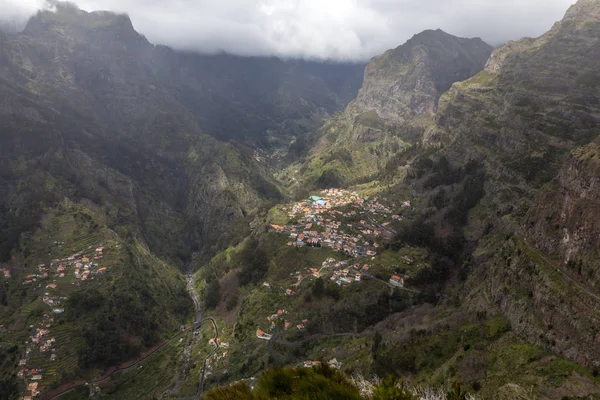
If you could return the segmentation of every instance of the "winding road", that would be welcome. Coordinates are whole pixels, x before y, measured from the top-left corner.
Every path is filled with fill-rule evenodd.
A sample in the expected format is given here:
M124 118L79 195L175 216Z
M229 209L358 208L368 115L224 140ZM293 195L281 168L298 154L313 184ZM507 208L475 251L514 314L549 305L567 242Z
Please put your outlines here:
M203 318L203 314L200 303L193 284L193 278L191 272L187 274L187 288L194 303L195 309L195 314L194 323L189 327L176 334L169 340L153 348L137 360L124 363L117 367L112 367L101 377L91 381L80 380L63 385L41 396L40 400L53 400L58 398L68 392L81 387L97 385L105 381L117 373L126 371L137 366L157 353L169 344L180 338L184 333L197 331L205 322L211 322L215 331L215 338L216 348L204 359L203 367L197 395L192 398L178 399L176 400L198 400L203 391L203 388L207 362L215 353L219 347L217 338L219 337L218 327L215 320L211 317ZM175 385L167 394L176 392L180 387L190 359L191 349L196 340L193 338L184 351L184 355L181 369L182 373Z

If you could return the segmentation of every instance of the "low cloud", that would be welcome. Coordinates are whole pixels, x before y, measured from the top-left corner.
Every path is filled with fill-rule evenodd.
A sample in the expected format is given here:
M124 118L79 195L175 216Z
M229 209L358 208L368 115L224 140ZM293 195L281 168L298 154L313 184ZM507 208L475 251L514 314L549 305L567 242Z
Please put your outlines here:
M457 36L480 37L494 45L526 36L538 36L548 30L556 20L560 20L573 0L505 0L501 2L484 0L217 0L80 0L76 4L87 11L108 10L129 14L136 29L154 43L169 45L175 48L203 52L223 51L245 55L275 55L285 57L298 57L345 60L364 60L403 43L414 34L426 29L442 29ZM0 21L23 21L45 5L43 0L0 0Z

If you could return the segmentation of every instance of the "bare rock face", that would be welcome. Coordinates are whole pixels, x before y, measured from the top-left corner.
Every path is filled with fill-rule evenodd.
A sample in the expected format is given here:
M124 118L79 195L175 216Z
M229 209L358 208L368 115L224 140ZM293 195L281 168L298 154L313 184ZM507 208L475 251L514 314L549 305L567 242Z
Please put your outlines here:
M381 170L394 155L411 144L420 141L426 127L432 124L440 97L453 83L467 79L483 69L493 48L479 39L468 39L455 37L440 30L429 30L416 35L404 44L371 60L365 70L363 85L356 99L350 103L344 112L331 118L320 131L318 141L306 164L309 169L306 175L309 180L318 181L326 174L339 174L343 181L366 179ZM350 155L345 158L338 155Z
M406 122L418 115L433 116L437 110L437 103L441 95L455 82L467 79L481 70L490 56L492 48L480 39L468 39L455 37L440 30L434 31L429 30L416 35L403 45L373 59L366 68L364 82L355 103L359 111L375 110L382 119L397 123Z
M568 157L557 178L541 190L528 217L528 232L536 247L551 255L560 259L564 265L571 266L573 273L588 281L595 282L600 281L600 201L600 145L592 143L574 150Z
M437 148L453 165L464 165L465 160L479 160L485 167L486 195L480 204L486 209L486 218L494 227L490 234L478 239L478 253L487 255L476 262L477 287L489 296L490 303L502 310L511 321L514 329L532 342L550 349L585 366L600 366L597 338L600 313L598 308L600 268L597 260L600 241L599 184L600 168L598 139L600 122L600 4L596 1L582 0L568 10L563 20L555 24L549 32L536 39L527 38L517 42L510 42L494 51L484 70L466 81L456 83L441 97L434 124L427 129L424 143Z

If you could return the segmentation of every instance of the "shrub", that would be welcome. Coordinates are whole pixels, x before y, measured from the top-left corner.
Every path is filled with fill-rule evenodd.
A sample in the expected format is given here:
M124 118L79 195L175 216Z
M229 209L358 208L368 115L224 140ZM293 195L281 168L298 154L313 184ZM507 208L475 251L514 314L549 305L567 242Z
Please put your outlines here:
M259 242L255 239L253 239L248 241L244 248L240 253L239 259L242 269L238 274L238 278L240 285L244 286L250 284L257 284L262 280L268 271L269 261L266 252L259 246Z
M214 309L219 304L220 298L220 282L216 279L208 283L206 291L205 300L205 305L206 309Z
M375 388L372 399L375 400L416 400L416 397L411 393L404 389L398 384L394 378L389 377L381 381L380 385Z

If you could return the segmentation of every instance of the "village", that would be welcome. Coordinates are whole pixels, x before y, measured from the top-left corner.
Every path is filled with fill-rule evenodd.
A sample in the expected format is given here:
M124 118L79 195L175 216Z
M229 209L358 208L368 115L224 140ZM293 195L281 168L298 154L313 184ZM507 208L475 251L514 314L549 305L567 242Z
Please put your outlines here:
M262 286L271 290L280 290L288 296L294 296L298 287L307 279L326 279L341 287L355 284L366 278L375 278L369 274L370 264L368 260L373 259L381 247L379 240L389 240L395 232L390 226L393 221L401 220L400 212L396 213L388 206L384 205L378 198L360 197L358 193L340 189L328 189L321 192L319 196L312 196L307 200L299 202L285 208L288 217L296 223L285 225L271 224L268 231L290 236L289 246L304 247L330 248L351 258L342 260L329 257L319 265L290 273L294 281L289 287L279 287L266 281ZM279 309L266 317L269 324L269 331L274 331L279 327L286 331L293 329L303 331L308 320L292 321L287 317L288 313L285 309ZM404 288L405 276L397 274L391 277L386 283L391 287ZM258 339L270 341L274 335L258 328L255 335ZM411 207L410 201L404 201L401 205L401 209L407 209Z
M288 217L298 222L291 225L270 225L270 231L288 235L290 240L287 245L299 247L323 247L330 248L354 258L361 257L373 257L377 255L381 239L389 239L396 233L390 226L393 221L402 219L399 213L394 213L389 207L382 204L377 197L372 198L359 196L358 193L340 189L328 189L321 192L319 196L311 196L308 200L299 202L287 207ZM410 201L405 201L401 207L406 209L411 207Z
M92 280L108 271L108 267L101 267L100 263L104 255L104 248L100 245L95 247L91 246L85 251L81 251L64 258L52 260L50 264L39 264L32 273L25 276L22 285L26 287L32 287L34 291L45 291L41 297L43 303L50 309L41 316L41 320L36 324L29 326L30 334L28 340L24 343L25 351L19 362L19 369L17 376L24 380L26 391L23 396L23 400L32 400L40 395L44 374L49 372L42 367L55 363L60 357L57 340L52 334L52 329L56 323L55 316L65 313L64 304L68 297L61 295L67 285L80 286L85 280ZM10 280L18 269L5 267L3 271L3 277ZM46 359L50 364L39 361Z

